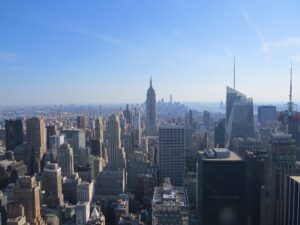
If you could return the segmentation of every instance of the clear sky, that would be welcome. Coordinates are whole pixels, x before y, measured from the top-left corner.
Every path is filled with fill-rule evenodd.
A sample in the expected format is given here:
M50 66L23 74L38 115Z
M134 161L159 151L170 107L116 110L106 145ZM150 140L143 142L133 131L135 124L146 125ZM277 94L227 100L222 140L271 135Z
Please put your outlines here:
M300 102L300 0L253 0L249 1L195 0L100 0L91 1L61 0L29 1L3 0L0 5L0 105L36 104L105 103L144 102L151 74L158 99L163 98L167 99L171 92L175 101L208 102L224 100L226 84L232 86L233 62L233 54L236 54L236 86L238 90L253 98L255 102L288 101L290 61L293 57L294 73L294 100Z

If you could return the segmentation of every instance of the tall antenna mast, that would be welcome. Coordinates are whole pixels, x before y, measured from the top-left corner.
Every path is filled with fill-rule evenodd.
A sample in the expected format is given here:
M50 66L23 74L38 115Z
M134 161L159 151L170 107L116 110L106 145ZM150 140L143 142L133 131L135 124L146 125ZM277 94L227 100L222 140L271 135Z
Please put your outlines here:
M290 112L293 111L293 107L292 96L292 75L293 71L292 66L292 59L291 61L290 76L290 89L289 98L288 109Z
M233 86L235 90L236 77L235 76L235 54L234 57L234 62L233 75L234 76L233 79Z
M293 73L292 68L292 61L291 61L290 76L290 88L289 101L292 102L292 71Z

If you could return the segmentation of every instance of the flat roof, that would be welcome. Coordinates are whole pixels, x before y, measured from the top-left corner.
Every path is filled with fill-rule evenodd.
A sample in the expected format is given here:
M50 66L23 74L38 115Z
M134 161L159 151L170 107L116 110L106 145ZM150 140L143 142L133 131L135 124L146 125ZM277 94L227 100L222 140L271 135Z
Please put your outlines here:
M214 151L216 153L213 158L211 153L209 156L203 151L200 151L200 154L203 160L216 161L239 161L243 160L238 154L234 152L229 150L226 148L215 148L212 150L209 151ZM223 155L222 153L226 153L226 156L228 157L219 157L216 155L220 154L220 152L222 156Z
M290 178L294 180L298 183L300 184L300 176L290 176Z

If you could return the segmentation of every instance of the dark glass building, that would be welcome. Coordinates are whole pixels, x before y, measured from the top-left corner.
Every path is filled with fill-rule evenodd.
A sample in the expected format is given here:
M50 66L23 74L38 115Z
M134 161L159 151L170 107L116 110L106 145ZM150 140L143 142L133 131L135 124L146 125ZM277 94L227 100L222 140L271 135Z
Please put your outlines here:
M5 126L6 144L6 149L9 150L14 150L15 147L22 144L23 142L23 121L19 119L15 120L6 120L5 122Z
M199 152L199 160L197 166L197 209L200 225L242 225L246 224L246 184L245 173L246 165L244 160L235 153L225 148L216 148Z

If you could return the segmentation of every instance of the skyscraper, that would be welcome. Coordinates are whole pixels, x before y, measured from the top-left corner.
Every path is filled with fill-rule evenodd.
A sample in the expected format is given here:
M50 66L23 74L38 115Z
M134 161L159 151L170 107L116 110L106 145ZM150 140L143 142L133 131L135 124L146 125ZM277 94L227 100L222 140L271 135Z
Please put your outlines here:
M156 96L154 88L152 86L152 78L150 78L150 86L147 92L146 107L146 135L151 136L156 136L157 134L157 130L156 111Z
M97 175L97 177L95 185L95 195L98 196L117 196L125 191L125 173L124 169L114 170L107 168L106 168Z
M23 176L24 177L19 177L14 187L14 200L18 203L22 204L24 206L26 219L30 224L31 225L43 225L45 224L41 216L40 203L40 189L36 181L35 177Z
M205 110L204 112L203 110L203 124L207 130L208 129L210 128L211 120L211 116L210 112Z
M74 161L73 150L71 146L69 144L65 143L59 147L59 148L57 152L57 162L60 167L61 167L62 175L63 176L72 177L70 176L74 175Z
M108 136L108 163L109 167L116 169L123 168L125 168L125 157L124 148L121 147L121 131L120 126L119 117L114 114L112 114L109 119L108 124L107 122Z
M50 208L55 208L59 206L63 206L64 203L62 191L62 187L61 168L55 163L48 163L45 167L43 172L42 179L42 186L44 191L45 189L45 195L44 197L46 205Z
M254 137L254 128L253 105L253 100L250 98L246 98L246 96L239 92L234 89L227 87L227 91L226 122L226 142L225 146L232 148L233 140L236 137L240 137L245 138L250 137Z
M94 134L96 139L100 139L103 143L103 130L104 130L102 117L97 117L95 121L95 129Z
M43 119L35 118L31 118L26 120L27 145L28 155L29 163L28 161L29 174L37 173L41 172L41 161L43 157L44 153L46 153L46 131L45 124Z
M130 110L129 111L129 106L130 105L126 104L126 108L123 112L124 117L126 120L126 124L130 126L131 128L132 122L132 114Z
M14 150L15 147L22 144L23 142L23 121L19 119L15 120L6 120L5 123L5 128L6 146L6 150Z
M257 113L258 111L258 121L260 125L261 128L268 127L273 127L275 126L276 118L276 106L266 105L264 106L258 106Z
M142 131L141 124L140 113L136 108L133 115L133 128L135 135L135 143L139 145L141 144L141 135Z
M56 135L56 126L54 125L49 125L45 127L47 128L46 129L47 143L46 141L47 145L47 149L49 149L51 147L50 138L51 136Z
M270 174L268 182L269 185L268 190L270 197L269 206L268 204L269 209L272 213L268 219L271 223L269 224L280 225L284 224L284 209L285 195L287 188L287 175L296 175L296 148L292 135L284 133L272 133L271 140L271 145L269 161L269 165L268 166Z
M77 116L77 128L80 129L84 130L85 132L86 128L86 120L85 116Z
M224 118L222 119L220 119L218 123L216 125L214 129L215 137L215 146L219 148L224 148L225 146L225 122L226 122Z
M246 171L246 187L247 209L247 220L249 225L265 225L261 220L263 212L263 208L262 205L264 204L263 193L264 195L265 186L266 164L268 156L268 151L264 149L257 147L257 148L245 151Z
M245 225L246 223L245 213L246 195L246 187L245 183L246 167L245 161L235 153L223 148L216 148L214 149L209 149L199 153L200 155L199 161L197 165L197 210L201 225L214 225L218 224L239 225Z
M100 139L91 139L90 142L91 154L95 156L99 156L98 157L102 156L102 143Z
M284 225L299 225L300 221L300 176L288 176L287 181L286 200L285 202Z
M163 182L165 177L169 177L173 185L180 187L183 187L183 182L185 163L185 129L184 125L161 125L159 128L159 161L160 181Z

